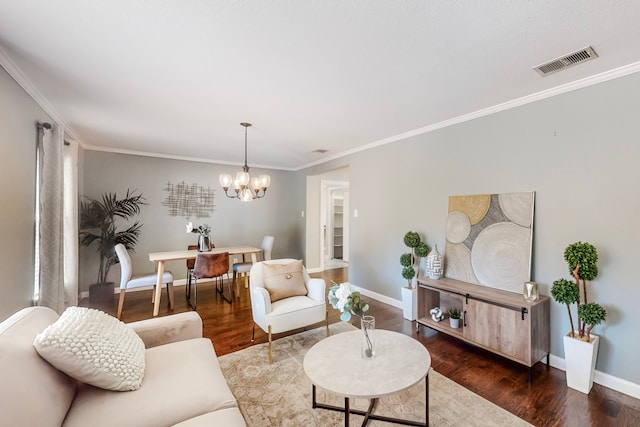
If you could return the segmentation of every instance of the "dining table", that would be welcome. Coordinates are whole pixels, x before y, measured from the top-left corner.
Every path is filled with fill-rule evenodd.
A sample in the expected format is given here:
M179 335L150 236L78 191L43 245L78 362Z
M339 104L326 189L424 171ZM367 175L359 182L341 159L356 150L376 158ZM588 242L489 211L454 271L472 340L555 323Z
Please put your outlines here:
M228 247L219 247L213 248L209 251L201 252L197 250L185 250L173 251L155 252L149 253L149 260L155 263L157 275L157 281L155 289L153 317L157 316L159 312L159 306L162 287L162 279L167 261L177 261L182 260L195 259L199 253L212 254L218 254L228 252L230 256L235 255L242 255L244 260L245 256L250 255L252 264L257 262L257 254L262 252L261 248L250 246L230 246Z

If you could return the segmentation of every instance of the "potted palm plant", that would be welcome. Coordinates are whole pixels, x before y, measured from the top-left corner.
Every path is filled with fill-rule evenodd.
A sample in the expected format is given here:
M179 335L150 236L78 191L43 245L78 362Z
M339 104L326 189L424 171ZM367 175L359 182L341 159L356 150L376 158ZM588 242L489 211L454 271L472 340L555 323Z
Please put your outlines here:
M564 252L564 258L575 281L571 281L563 278L554 281L551 290L552 297L558 302L566 305L571 329L563 338L565 355L567 386L588 394L592 387L599 342L599 336L590 333L594 327L606 320L606 310L599 304L588 301L586 282L596 279L598 273L597 264L598 256L596 248L588 243L577 242L567 246ZM576 313L577 328L574 327L574 319L570 306L575 303L577 307Z
M413 278L416 277L416 271L419 267L421 257L425 257L429 251L429 247L421 239L419 233L412 231L408 231L404 236L403 240L406 246L410 248L411 252L403 253L400 258L400 263L402 267L401 275L407 282L407 286L402 288L403 312L404 318L412 321L416 319L417 307L417 293L416 289L413 285Z
M116 244L122 243L128 251L133 251L141 232L142 225L138 220L123 230L118 229L118 219L126 221L139 214L142 206L146 205L143 195L128 190L124 198L119 199L115 193L104 193L101 199L93 199L86 196L80 204L80 228L79 232L80 244L87 247L95 247L100 257L100 262L96 282L90 286L90 302L96 302L113 298L113 282L106 281L111 267L118 262L114 248Z

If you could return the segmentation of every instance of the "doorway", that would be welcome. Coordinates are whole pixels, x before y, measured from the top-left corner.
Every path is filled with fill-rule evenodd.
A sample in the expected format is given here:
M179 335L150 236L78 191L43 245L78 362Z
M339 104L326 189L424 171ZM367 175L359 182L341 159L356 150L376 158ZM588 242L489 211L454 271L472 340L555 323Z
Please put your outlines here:
M321 183L321 217L322 227L320 243L321 265L321 270L347 267L349 259L349 185L348 181L333 181L323 180Z
M315 175L307 175L306 180L306 213L302 212L305 219L305 264L309 272L318 272L328 268L346 267L349 260L349 166ZM333 199L338 199L341 190L342 192L342 259L335 260L333 256L335 249L333 245L337 240L333 228L333 215L336 205L329 202Z

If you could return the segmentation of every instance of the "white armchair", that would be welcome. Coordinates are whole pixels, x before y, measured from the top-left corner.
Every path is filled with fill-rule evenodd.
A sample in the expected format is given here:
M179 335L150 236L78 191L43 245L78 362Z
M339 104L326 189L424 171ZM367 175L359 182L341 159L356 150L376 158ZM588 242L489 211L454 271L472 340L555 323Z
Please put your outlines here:
M302 266L302 274L307 294L288 297L272 302L269 290L265 288L263 268L263 264L286 264L295 263L296 259L279 259L259 262L253 265L250 271L250 294L253 320L254 322L251 341L254 342L256 324L268 334L269 346L269 363L272 363L272 335L306 327L324 321L326 328L327 336L329 336L328 319L328 312L326 304L326 285L324 279L310 278L305 268Z

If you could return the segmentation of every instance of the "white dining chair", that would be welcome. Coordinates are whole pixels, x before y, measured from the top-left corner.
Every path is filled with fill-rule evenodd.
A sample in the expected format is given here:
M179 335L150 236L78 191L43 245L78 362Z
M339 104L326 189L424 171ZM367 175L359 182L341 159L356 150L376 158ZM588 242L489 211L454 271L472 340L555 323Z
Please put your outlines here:
M157 281L157 273L150 273L133 275L133 271L131 258L126 248L122 243L115 246L115 251L119 261L121 270L120 293L117 312L117 318L120 319L122 312L125 295L127 290L140 287L153 286L154 290L152 295L155 296L155 288ZM174 300L173 283L174 279L170 271L165 271L162 278L162 283L167 284L167 291L170 309L174 309Z
M233 263L233 283L235 287L236 291L236 295L239 299L240 296L239 287L237 279L238 274L242 275L245 288L248 288L249 274L252 266L252 262L244 262L240 263ZM275 238L270 235L266 235L268 236L264 236L261 247L262 251L262 261L267 261L272 259L272 250Z

